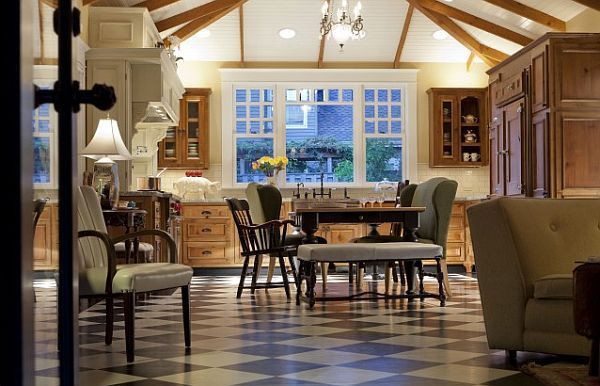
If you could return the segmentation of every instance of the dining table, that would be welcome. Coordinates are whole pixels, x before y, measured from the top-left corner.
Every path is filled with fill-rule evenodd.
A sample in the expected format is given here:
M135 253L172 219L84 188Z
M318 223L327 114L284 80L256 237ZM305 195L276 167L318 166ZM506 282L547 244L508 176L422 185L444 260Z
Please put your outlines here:
M357 223L377 224L386 223L401 223L403 231L403 241L415 242L419 241L416 232L419 227L419 214L425 211L425 207L416 206L406 207L313 207L297 208L294 213L296 223L300 226L305 235L302 242L305 244L314 244L319 242L315 235L321 224L342 223L348 223L352 224ZM415 276L414 261L404 261L407 280L407 287L406 294L412 294L415 290Z

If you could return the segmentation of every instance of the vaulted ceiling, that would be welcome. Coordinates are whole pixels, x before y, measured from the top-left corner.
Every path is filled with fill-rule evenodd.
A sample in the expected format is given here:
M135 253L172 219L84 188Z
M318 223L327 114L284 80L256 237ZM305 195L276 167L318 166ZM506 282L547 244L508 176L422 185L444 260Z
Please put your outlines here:
M265 62L278 61L292 62L301 61L330 62L358 61L387 62L466 62L473 52L475 58L492 65L518 50L524 45L547 32L564 30L566 22L590 6L600 8L597 0L362 0L366 38L348 42L341 51L333 39L319 40L319 32L322 0L145 0L82 0L95 6L147 6L162 36L177 35L184 39L181 48L184 60ZM296 36L288 40L281 39L277 33L283 28L290 28L296 31ZM442 28L451 35L443 40L435 40L431 35ZM49 23L50 19L42 12L42 19ZM50 7L44 4L41 9L48 11ZM342 1L334 0L334 8ZM207 28L210 34L198 31ZM351 7L356 0L349 0ZM41 0L47 4L53 0Z

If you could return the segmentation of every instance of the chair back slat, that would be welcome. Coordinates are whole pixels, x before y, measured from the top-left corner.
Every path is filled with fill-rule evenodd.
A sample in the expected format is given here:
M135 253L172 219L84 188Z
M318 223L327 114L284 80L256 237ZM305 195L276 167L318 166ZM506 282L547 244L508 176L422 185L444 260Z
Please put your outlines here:
M282 227L284 231L280 231L280 224L276 223L255 224L252 219L247 201L234 198L227 198L226 201L231 212L238 232L242 249L242 255L268 254L282 250L282 241L285 237L286 231L286 227Z

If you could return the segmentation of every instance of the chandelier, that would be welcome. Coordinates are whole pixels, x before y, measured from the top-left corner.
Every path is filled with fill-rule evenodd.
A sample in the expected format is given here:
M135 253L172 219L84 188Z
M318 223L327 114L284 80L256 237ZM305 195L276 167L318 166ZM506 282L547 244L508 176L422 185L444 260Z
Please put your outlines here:
M320 31L321 39L325 36L332 36L340 47L341 52L345 43L351 39L355 40L364 38L366 34L364 30L363 19L361 15L362 5L358 0L353 10L354 19L350 14L347 0L342 0L341 5L335 12L335 19L332 5L330 12L329 1L324 1L322 8L322 17ZM333 5L334 0L329 0Z

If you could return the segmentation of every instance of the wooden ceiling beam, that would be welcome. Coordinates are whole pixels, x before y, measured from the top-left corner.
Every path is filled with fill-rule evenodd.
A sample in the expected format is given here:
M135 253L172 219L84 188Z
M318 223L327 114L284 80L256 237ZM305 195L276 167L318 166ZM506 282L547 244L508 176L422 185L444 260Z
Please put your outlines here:
M90 5L91 5L97 1L99 0L83 0L82 2L83 6Z
M445 31L457 41L480 57L484 62L490 66L494 66L509 57L508 55L485 45L479 42L448 17L431 10L423 6L419 0L406 0L433 22Z
M526 18L545 26L557 31L566 31L566 23L559 19L548 14L513 0L483 0L489 3Z
M600 2L597 0L572 0L574 1L581 4L586 6L586 7L594 9L598 11L600 11Z
M248 0L236 0L233 5L192 21L187 24L173 33L172 35L179 37L183 41L189 38L199 31L207 27L232 11L244 4Z
M404 45L406 41L409 28L414 10L414 6L410 3L405 17L404 23L399 42L395 56L394 63L394 68L398 68Z
M244 67L245 59L245 50L244 29L244 22L243 3L239 8L239 23L240 45L240 62L242 67Z
M324 59L324 52L325 48L326 36L321 36L320 40L319 53L317 65L317 68L322 68ZM328 14L332 14L333 0L326 0L328 4Z
M441 14L460 21L482 30L523 46L527 45L533 41L533 39L516 32L463 11L434 0L420 0L421 5L431 10Z
M143 7L147 8L149 12L151 12L159 9L171 4L180 1L178 0L147 0L134 4L133 7Z
M239 0L215 0L210 2L168 18L156 22L156 26L159 32L187 23L200 18L208 16L214 13L217 13L225 9L228 9L233 6L238 6L240 2Z
M466 71L469 72L470 70L475 57L475 53L473 52L471 52L467 60L466 65Z
M54 9L58 7L58 0L42 0L41 2L49 6Z

